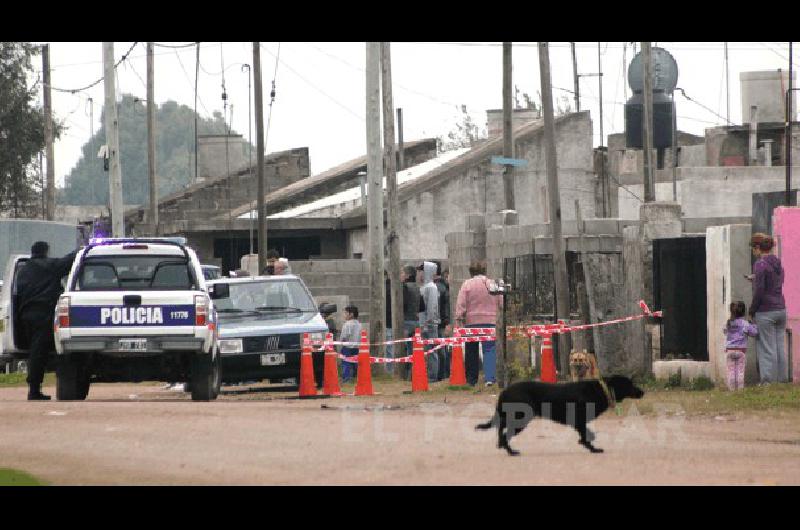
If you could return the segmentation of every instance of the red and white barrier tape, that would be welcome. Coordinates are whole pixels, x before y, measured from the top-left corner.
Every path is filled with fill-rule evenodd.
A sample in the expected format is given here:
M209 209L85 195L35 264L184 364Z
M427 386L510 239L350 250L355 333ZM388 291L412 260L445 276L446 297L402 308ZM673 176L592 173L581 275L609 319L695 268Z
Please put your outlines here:
M408 363L413 362L413 355L400 358L378 357L370 357L370 362L375 364L398 363ZM338 358L343 361L351 363L358 363L358 354L347 356L338 353ZM446 344L440 344L440 345L424 352L425 356L440 349L446 346Z

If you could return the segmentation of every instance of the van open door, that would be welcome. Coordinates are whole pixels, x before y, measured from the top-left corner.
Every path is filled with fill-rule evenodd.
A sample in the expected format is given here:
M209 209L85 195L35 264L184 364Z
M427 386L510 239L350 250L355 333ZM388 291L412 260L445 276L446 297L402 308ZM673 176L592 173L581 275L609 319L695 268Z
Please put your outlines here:
M20 270L29 259L29 255L21 254L15 254L10 257L5 270L3 289L0 293L0 352L4 355L18 358L27 356L28 345L24 343L24 337L19 326L15 322L17 298L17 280Z

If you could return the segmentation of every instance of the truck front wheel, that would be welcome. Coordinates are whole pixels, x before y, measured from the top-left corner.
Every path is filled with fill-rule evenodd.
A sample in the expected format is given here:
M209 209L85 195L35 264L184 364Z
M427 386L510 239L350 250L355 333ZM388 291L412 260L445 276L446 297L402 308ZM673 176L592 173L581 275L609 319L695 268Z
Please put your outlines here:
M220 379L219 368L219 357L214 358L211 354L192 354L190 385L191 390L192 401L207 401L216 399L217 395L217 386Z

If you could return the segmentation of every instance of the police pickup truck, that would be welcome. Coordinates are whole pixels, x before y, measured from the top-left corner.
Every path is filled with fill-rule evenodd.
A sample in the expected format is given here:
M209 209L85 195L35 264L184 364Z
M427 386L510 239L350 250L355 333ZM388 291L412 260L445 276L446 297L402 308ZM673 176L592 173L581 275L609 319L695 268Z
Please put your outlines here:
M216 344L217 333L215 305L207 293L202 269L195 252L186 246L184 238L93 239L77 254L64 291L57 304L54 325L56 350L57 400L81 400L86 398L91 382L187 381L193 400L212 400L217 397L221 382L219 357Z

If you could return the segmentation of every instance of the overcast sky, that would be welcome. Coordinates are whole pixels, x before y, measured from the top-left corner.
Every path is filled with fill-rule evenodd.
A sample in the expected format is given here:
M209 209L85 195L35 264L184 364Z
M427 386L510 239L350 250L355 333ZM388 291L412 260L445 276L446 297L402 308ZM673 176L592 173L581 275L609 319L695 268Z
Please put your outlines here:
M365 153L365 43L262 43L261 52L266 128L269 123L266 152L308 146L312 175ZM466 105L477 124L486 125L485 109L502 108L502 48L500 43L418 43L398 42L391 45L394 106L403 108L405 140L444 135L455 126L461 104ZM709 110L676 95L679 130L702 135L706 127L725 124L726 102L723 42L661 42L653 44L669 51L679 64L678 86ZM222 75L228 95L228 118L232 117L232 128L248 138L248 70L241 65L252 63L252 43L206 42L200 44L200 69L198 83L198 113L209 118L215 110L222 111ZM67 130L55 144L55 172L59 187L80 158L82 146L98 128L104 95L101 83L76 95L53 91L53 109L57 120L66 120ZM171 100L194 107L196 47L178 48L155 47L155 99L158 104ZM51 49L52 86L70 90L85 86L103 76L102 43L52 42ZM600 42L603 77L603 109L604 135L624 131L624 106L631 93L623 74L623 55L629 64L634 55L632 43ZM788 69L788 43L729 43L730 120L741 124L739 73L744 71ZM513 83L539 101L540 82L537 43L513 43ZM117 70L117 91L146 99L146 64L145 43L138 43ZM573 90L573 69L569 43L551 43L550 54L552 80L556 101L566 96L574 109ZM600 145L598 77L581 78L581 109L590 109L595 131L595 145ZM577 43L578 73L598 72L598 43ZM116 42L115 57L118 61L133 43ZM270 120L269 92L275 78L276 96ZM94 123L90 123L90 97L93 101ZM41 71L41 60L36 58L36 69ZM166 45L186 44L161 42Z

